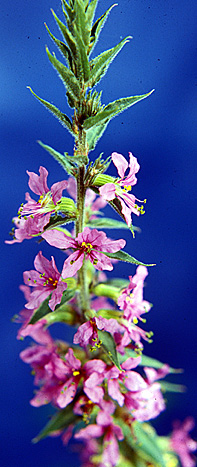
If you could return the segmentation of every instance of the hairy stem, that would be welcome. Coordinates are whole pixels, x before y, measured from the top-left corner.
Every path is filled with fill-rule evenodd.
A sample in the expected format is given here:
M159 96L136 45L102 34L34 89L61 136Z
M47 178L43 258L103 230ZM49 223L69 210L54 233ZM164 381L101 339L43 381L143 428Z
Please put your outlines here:
M81 165L78 170L77 185L77 200L78 218L76 222L76 236L83 231L84 227L84 217L85 195L85 190L86 192L84 180L85 174L85 165ZM79 300L80 304L81 312L84 313L89 309L89 290L86 278L86 259L84 259L83 265L78 273L78 283L80 287ZM80 149L85 152L85 147ZM83 146L82 140L80 146Z

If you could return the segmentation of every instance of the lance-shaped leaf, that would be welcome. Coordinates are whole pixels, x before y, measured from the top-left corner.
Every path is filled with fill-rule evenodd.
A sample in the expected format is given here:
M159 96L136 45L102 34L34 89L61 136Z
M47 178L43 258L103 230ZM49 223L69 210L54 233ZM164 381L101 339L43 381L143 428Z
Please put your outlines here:
M94 150L97 143L103 134L109 122L109 120L106 120L106 122L100 125L95 126L86 131L88 147L90 152L91 151Z
M124 222L119 221L115 220L116 219L102 217L100 220L100 218L96 218L89 221L86 225L92 228L103 229L129 229L128 225Z
M46 299L42 302L42 303L35 311L29 323L30 324L34 324L38 321L51 313L54 313L50 308L48 305L49 300L51 296L51 295ZM55 310L56 310L63 306L63 305L74 297L76 288L74 286L72 289L68 288L65 290L62 296L61 303L56 306Z
M101 343L101 346L110 359L114 364L120 371L123 371L119 364L118 357L116 350L116 346L112 335L108 332L106 331L102 331L98 330L98 336Z
M68 129L69 132L73 135L74 135L72 128L72 125L68 116L63 113L56 107L52 104L44 100L38 96L34 93L30 86L27 86L27 87L36 98L37 99L56 117L64 127Z
M34 324L41 319L45 317L44 316L51 312L53 312L52 311L48 305L49 300L51 296L51 295L46 299L41 303L41 304L35 311L29 323L33 325Z
M121 250L115 253L111 253L101 252L110 258L116 259L120 261L122 261L139 265L148 266L155 266L155 264L146 264L140 261L139 261L123 250Z
M163 363L158 360L148 356L142 354L141 358L141 362L139 365L153 368L158 369L162 368L164 365L164 363ZM127 348L125 352L128 357L135 357L136 355L135 351ZM181 369L176 369L172 367L169 367L169 373L174 373L176 374L181 373L184 371Z
M54 215L56 216L51 216L50 219L49 223L45 225L44 231L45 231L53 229L61 230L57 228L60 226L67 224L76 220L76 215L71 216L69 215L66 216L66 214L64 217L60 215ZM71 233L67 230L65 229L63 230L66 235L68 235Z
M73 403L67 407L55 413L51 419L41 431L32 441L34 444L36 443L57 431L66 429L67 428L72 424L77 422L80 418L80 417L74 414L73 411Z
M44 149L50 154L52 155L57 162L59 162L62 167L66 170L68 174L74 175L76 171L76 167L73 161L69 159L68 160L66 152L64 155L63 155L48 145L47 145L43 143L39 140L40 141L37 141L40 145Z
M90 53L92 52L97 42L101 31L110 12L114 6L117 6L117 2L116 4L113 4L101 17L97 19L93 26L91 30L91 36L90 41L91 39L90 46Z
M98 0L92 0L87 7L86 12L86 21L88 25L92 28L92 24L94 19L95 13L96 8L98 3Z
M186 391L187 390L186 386L179 384L173 383L166 381L159 381L159 383L161 387L162 392L169 392L182 393Z
M82 74L82 78L85 82L89 80L90 72L90 67L87 55L86 48L83 42L77 29L75 31L75 35L78 51L79 57L80 55L80 59Z
M129 446L134 450L135 450L139 457L141 457L148 462L153 463L158 467L167 467L166 463L164 459L162 450L161 450L157 441L157 437L153 431L152 427L140 423L136 421L132 423L132 432L130 427L121 419L117 419L118 424L122 429L125 439ZM135 465L139 466L144 465L139 463ZM150 432L148 431L150 427Z
M53 55L50 53L48 48L46 46L46 51L49 59L52 64L57 71L66 88L68 91L76 101L79 100L81 91L78 81L72 71L70 70L65 66L58 60L56 59L55 54Z
M140 101L151 95L154 90L153 90L148 93L143 95L133 96L119 99L105 106L103 110L99 112L94 116L86 119L83 124L84 129L86 130L96 125L99 125L106 121L107 119L110 120L120 113L133 105L139 101Z
M61 32L67 43L72 55L73 65L74 63L73 68L75 68L75 73L77 77L79 79L85 75L89 66L89 62L88 64L85 55L85 45L83 48L83 45L79 39L78 41L79 35L77 32L76 28L71 28L76 31L75 32L75 36L70 32L66 26L57 16L53 10L51 10L57 24Z
M114 47L110 49L105 51L90 62L91 69L90 78L91 86L93 86L100 81L100 80L106 73L111 63L123 47L123 46L133 37L129 36L124 39L118 44Z
M51 38L59 49L62 54L66 60L69 67L73 72L72 65L72 58L70 50L64 42L56 38L51 32L48 27L46 23L44 23L48 33L49 34Z

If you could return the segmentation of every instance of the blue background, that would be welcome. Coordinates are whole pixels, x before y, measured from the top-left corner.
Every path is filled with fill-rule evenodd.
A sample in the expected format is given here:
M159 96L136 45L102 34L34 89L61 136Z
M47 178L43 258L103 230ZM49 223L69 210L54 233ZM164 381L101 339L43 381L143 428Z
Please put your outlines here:
M147 317L146 330L154 330L154 343L145 345L145 351L160 360L185 369L185 374L171 377L171 381L185 383L188 389L184 394L170 395L167 411L154 422L160 434L167 434L171 429L171 423L174 418L184 419L186 415L197 415L196 388L196 310L195 279L196 265L195 256L196 222L195 218L196 196L195 119L194 102L195 84L194 80L195 56L195 1L141 0L120 0L119 5L112 11L95 50L96 54L114 45L127 35L132 35L133 39L127 44L111 66L98 88L104 88L103 100L105 104L119 97L145 93L155 88L153 95L112 120L92 155L95 159L102 151L107 158L114 150L127 156L130 150L137 157L141 167L134 193L140 199L147 198L146 214L134 220L143 232L133 240L127 232L108 232L116 238L127 238L127 251L144 262L154 262L158 265L150 270L146 283L145 298L155 305ZM28 367L19 358L19 352L28 345L29 341L21 342L16 340L17 325L9 320L24 307L24 298L18 287L22 282L22 271L31 269L39 247L34 240L10 246L3 244L11 227L11 220L24 198L24 192L28 191L26 169L36 172L41 164L49 170L49 185L65 178L62 168L35 142L38 138L62 152L67 151L72 155L73 139L67 132L31 95L25 86L30 85L38 95L52 102L63 111L67 112L64 88L48 61L44 47L46 42L52 52L55 48L42 25L46 21L52 32L60 38L50 11L51 6L62 19L60 2L56 0L41 0L37 2L16 0L12 3L3 3L1 10L1 118L2 122L1 149L1 235L1 293L1 385L1 443L2 466L55 467L70 465L76 467L80 464L76 456L70 454L62 445L60 439L47 439L34 446L30 441L43 426L51 411L49 407L34 409L28 402L33 393L33 378ZM115 268L114 276L134 274L135 267L118 264ZM48 258L54 253L60 268L63 260L56 250L43 244L42 251ZM100 1L97 10L96 17L100 16L111 4L110 0ZM63 335L58 325L53 331L53 335ZM107 214L117 215L108 210Z

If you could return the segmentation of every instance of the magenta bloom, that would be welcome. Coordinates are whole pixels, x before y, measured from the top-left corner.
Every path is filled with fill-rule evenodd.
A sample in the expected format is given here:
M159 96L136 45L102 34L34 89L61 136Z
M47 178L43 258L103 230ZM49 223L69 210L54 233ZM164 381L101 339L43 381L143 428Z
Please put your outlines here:
M24 283L29 286L33 287L34 291L30 295L29 300L25 307L29 309L34 309L38 308L41 303L52 293L49 303L50 308L54 310L56 305L61 302L63 291L67 288L67 284L61 280L61 276L56 266L54 258L50 261L45 258L40 250L34 261L35 270L25 271L23 274Z
M174 422L173 426L173 430L170 441L171 449L177 453L180 459L181 463L183 467L196 467L196 461L194 457L191 453L197 450L197 442L190 438L189 433L194 427L195 423L193 417L187 417L182 424L179 420Z
M106 252L113 253L118 251L125 246L126 240L122 239L114 241L107 238L106 234L95 229L92 230L86 226L84 231L78 235L75 239L66 235L63 231L51 230L47 231L42 234L42 237L51 245L61 249L66 249L71 248L75 250L64 262L62 273L62 277L65 278L74 276L78 270L82 267L84 259L89 259L96 269L101 270L112 270L113 266L109 258L103 253Z
M43 231L45 226L49 223L50 217L50 213L48 213L43 216L27 217L27 219L21 218L14 218L13 220L15 224L16 228L15 229L13 240L10 240L4 242L8 244L19 243L20 243L25 239L30 239L35 236L41 235Z
M139 265L136 270L136 274L133 277L129 276L130 283L127 288L124 289L118 299L118 304L120 308L124 311L124 318L131 322L137 323L138 319L142 319L141 315L150 310L151 304L147 301L143 299L143 294L144 280L148 274L147 267Z
M35 201L27 192L26 197L27 203L22 206L19 210L19 217L23 216L34 215L42 215L49 212L51 213L57 211L57 204L60 200L62 196L62 192L67 186L67 182L66 180L59 182L53 184L50 190L47 185L47 180L48 172L45 167L40 166L39 171L40 175L27 171L27 173L29 176L29 181L28 183L30 188L35 194L39 195L39 200Z
M121 326L119 324L116 320L112 318L110 319L106 319L100 316L96 317L94 317L89 321L88 321L79 326L78 330L74 336L73 343L85 347L89 344L95 350L100 347L100 342L98 336L98 330L104 330L111 333L112 335L120 330L121 330Z
M122 212L125 218L127 224L130 228L131 222L131 216L132 212L139 216L140 212L142 214L144 213L143 206L139 207L136 203L136 200L142 202L133 195L128 193L131 189L131 187L137 183L137 179L135 175L139 170L140 167L138 163L136 158L130 152L129 155L130 160L129 165L125 158L121 154L114 152L112 155L112 160L117 169L118 173L120 177L115 183L107 183L101 187L99 189L100 194L105 200L110 201L117 197L121 204L122 208ZM129 167L129 172L127 176L125 176L125 172ZM143 201L145 204L146 200Z
M38 202L32 199L28 191L25 196L27 203L21 205L18 212L18 218L14 218L13 220L16 226L14 235L14 239L10 241L5 242L9 244L23 241L25 239L29 239L36 235L38 235L43 232L44 228L49 222L51 213L58 211L58 204L62 196L62 192L67 186L67 181L58 182L53 184L50 190L47 185L47 180L48 172L45 167L40 166L39 171L40 175L27 171L29 178L29 186L32 191L39 196Z
M119 451L118 440L120 441L124 439L124 436L121 428L117 425L113 423L113 419L111 415L115 411L115 406L112 401L106 401L104 399L100 405L101 409L98 414L96 420L97 424L91 424L84 428L73 436L77 439L81 439L86 441L103 436L104 436L103 445L102 464L98 465L113 467L116 466L119 459Z

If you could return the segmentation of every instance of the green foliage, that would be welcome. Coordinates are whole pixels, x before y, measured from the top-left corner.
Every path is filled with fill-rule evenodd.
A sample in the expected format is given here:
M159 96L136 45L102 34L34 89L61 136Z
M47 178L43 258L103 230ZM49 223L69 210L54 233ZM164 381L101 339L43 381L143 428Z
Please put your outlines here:
M133 257L129 255L129 254L122 250L119 251L115 253L107 253L103 252L103 254L104 254L110 258L117 259L117 260L126 262L131 263L138 265L149 266L155 266L155 264L146 264L139 261Z
M46 51L49 59L52 65L56 70L63 83L66 88L66 93L69 107L76 109L71 119L52 104L45 100L39 97L30 89L32 93L61 123L74 136L77 149L80 144L80 136L82 129L84 130L88 151L92 151L101 137L111 119L135 103L150 95L152 91L144 95L122 98L103 106L101 102L101 94L91 90L96 86L107 71L110 65L116 56L132 36L128 36L118 44L90 60L90 56L99 38L102 29L106 21L111 10L116 4L112 5L104 14L93 23L96 7L99 0L62 0L62 8L64 17L66 24L51 10L56 23L62 35L63 41L55 37L45 23L48 34L57 47L66 63L64 64L56 58L55 53L51 54L47 46ZM81 160L79 165L86 165L89 161L87 157Z
M32 441L35 444L53 433L59 430L63 430L69 427L72 423L76 423L80 418L80 417L74 414L73 411L73 403L66 407L66 408L56 412L51 419L41 431Z
M61 311L64 304L71 300L74 296L77 289L73 286L72 288L68 288L64 291L62 297L61 302L60 304L56 306L55 311L51 310L48 304L49 301L51 296L44 300L40 306L36 309L29 323L30 324L34 324L38 321L44 318L45 320L47 315L51 314L55 314L56 310ZM66 314L63 316L66 317Z
M98 330L98 335L101 345L101 346L109 358L120 371L122 371L122 369L120 366L118 359L117 351L116 350L116 346L113 337L109 332Z
M83 125L84 129L86 130L96 125L100 125L102 123L106 124L106 123L118 114L125 110L136 103L137 102L149 96L153 91L153 90L148 93L143 95L127 97L116 100L104 107L104 109L99 112L94 116L86 119Z
M52 104L44 100L35 94L31 88L32 87L27 86L28 89L30 89L31 93L56 117L64 127L68 129L69 133L70 132L73 136L74 134L72 127L72 124L69 118L66 114L62 113L59 109Z
M119 221L115 220L116 219L102 217L101 219L97 218L91 220L85 225L87 225L92 228L101 229L129 229L128 225L124 222Z

